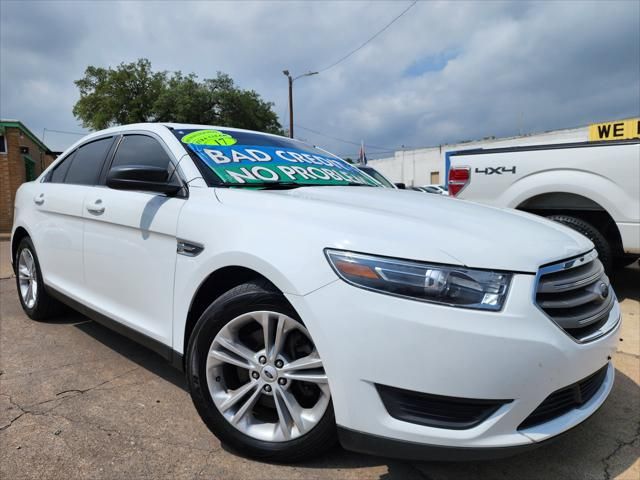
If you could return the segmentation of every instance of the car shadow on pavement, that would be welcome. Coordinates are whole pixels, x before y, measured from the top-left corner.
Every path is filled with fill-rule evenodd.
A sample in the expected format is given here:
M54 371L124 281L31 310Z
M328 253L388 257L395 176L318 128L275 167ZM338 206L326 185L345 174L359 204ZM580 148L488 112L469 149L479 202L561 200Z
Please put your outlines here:
M141 367L157 375L163 379L186 391L188 390L186 382L183 373L172 367L168 361L158 354L134 341L109 329L91 320L74 325L77 328L109 348L137 364ZM78 313L74 313L75 322L79 322L81 319L88 320L87 318Z
M612 283L618 299L621 302L627 298L636 301L640 301L640 269L637 263L632 266L627 267L614 272L615 274L612 279Z

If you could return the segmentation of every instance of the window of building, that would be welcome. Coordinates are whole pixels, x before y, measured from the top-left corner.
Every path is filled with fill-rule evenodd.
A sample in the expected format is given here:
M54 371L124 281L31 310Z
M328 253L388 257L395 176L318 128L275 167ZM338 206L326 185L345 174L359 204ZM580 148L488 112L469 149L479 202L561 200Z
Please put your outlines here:
M158 141L151 137L143 135L128 135L123 138L120 144L113 160L112 167L127 165L153 166L168 169L170 162L170 158Z
M440 175L439 171L434 171L430 172L430 183L433 184L439 184L440 182Z
M109 137L86 144L80 147L77 151L66 173L64 183L87 185L97 185L102 168L108 152L113 142L113 138Z
M0 135L0 153L7 153L7 148L6 139L4 135Z

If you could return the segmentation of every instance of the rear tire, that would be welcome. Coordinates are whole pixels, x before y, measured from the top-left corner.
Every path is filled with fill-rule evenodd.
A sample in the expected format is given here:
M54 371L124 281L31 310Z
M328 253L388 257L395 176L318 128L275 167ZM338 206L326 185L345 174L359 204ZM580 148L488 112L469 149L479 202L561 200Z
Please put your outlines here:
M269 282L256 280L235 287L214 301L200 317L189 340L186 358L187 377L193 402L206 425L223 443L239 453L261 460L280 462L295 462L319 455L337 443L335 419L326 376L316 349L298 315L280 292ZM322 382L301 379L293 367L294 362L308 359L317 363L315 369L297 370L299 375L324 376ZM240 391L247 393L235 400L231 399Z
M25 237L20 242L14 260L14 264L16 267L16 284L19 298L23 309L30 318L37 321L42 321L56 316L60 314L62 310L62 304L48 294L43 281L42 271L39 262L35 249L30 237Z
M562 224L582 234L592 241L598 254L599 259L603 265L607 274L610 275L613 269L613 257L612 248L607 240L598 229L589 223L579 218L566 215L551 215L546 218Z

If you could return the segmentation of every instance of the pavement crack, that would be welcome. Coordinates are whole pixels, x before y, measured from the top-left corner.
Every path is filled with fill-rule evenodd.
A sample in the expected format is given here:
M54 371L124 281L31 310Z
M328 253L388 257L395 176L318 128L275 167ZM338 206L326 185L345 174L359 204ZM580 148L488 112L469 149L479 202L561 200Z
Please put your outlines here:
M91 387L84 389L71 389L56 393L56 396L69 392L78 392L79 394L83 394L98 388L111 382L117 379L127 375L132 372L139 369L141 367L135 367L121 374L111 378Z
M23 407L15 403L9 395L5 394L0 394L8 398L10 403L23 412L20 416L27 413L35 415L44 415L48 414L60 406L62 402L68 399L73 398L99 388L100 387L129 374L134 371L139 369L141 367L135 367L123 373L102 382L98 384L85 389L69 389L58 392L55 395L56 398L52 398L31 404L27 406ZM61 402L49 409L41 412L33 411L33 407L47 404L56 401ZM8 428L11 424L0 429L1 430ZM16 417L12 422L16 420L20 417Z
M81 394L86 392L85 391L76 389L68 389L70 390L66 390L56 393L55 396L58 396L67 393L77 393Z
M135 367L123 373L102 382L98 384L85 389L69 389L58 392L55 394L55 398L44 400L28 406L32 407L60 400L64 400L78 396L99 388L100 387L120 378L127 375L132 372L139 369L141 367ZM67 393L74 393L74 395L69 395L61 397L60 396ZM51 409L57 408L57 406Z
M616 354L617 355L623 355L632 357L638 359L640 359L640 355L628 352L621 351L617 351Z
M78 419L57 413L52 412L54 408L41 412L33 411L14 402L11 396L0 392L0 395L6 397L11 405L18 409L21 412L6 425L0 427L0 431L6 430L10 427L19 419L25 416L29 415L53 418L59 418L67 421L72 424L86 425L101 431L110 435L128 436L138 440L145 440L161 441L168 445L179 447L188 447L192 449L207 452L209 456L213 455L220 448L208 449L203 448L193 445L189 445L168 441L166 437L123 432L117 429L109 428L97 423L86 420ZM92 387L84 391L92 390L97 387ZM106 381L99 385L104 385L110 381ZM63 398L72 398L77 395L73 396ZM82 391L80 390L69 390L72 391ZM117 378L115 376L111 381ZM125 375L126 373L118 376Z
M14 402L11 396L6 394L0 394L1 395L7 398L11 406L16 408L21 412L17 416L10 420L8 424L0 427L0 431L5 430L12 426L16 421L27 414L31 413L20 405Z
M26 414L28 412L22 412L11 420L10 420L8 424L1 427L0 426L0 431L6 430L7 429L12 426L14 422L15 422Z
M617 444L614 450L602 460L604 468L604 480L611 480L612 474L610 471L611 466L610 461L624 448L631 445L640 439L640 423L639 421L635 433L631 439L626 441L617 441Z

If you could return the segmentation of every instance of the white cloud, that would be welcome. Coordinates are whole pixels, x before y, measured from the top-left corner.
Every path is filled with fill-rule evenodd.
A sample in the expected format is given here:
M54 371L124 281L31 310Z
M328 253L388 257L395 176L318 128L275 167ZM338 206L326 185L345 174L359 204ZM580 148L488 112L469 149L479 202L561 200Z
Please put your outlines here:
M421 2L370 44L336 67L313 77L300 79L295 85L296 123L338 138L388 147L427 145L463 139L516 133L521 126L527 131L567 127L596 121L640 114L640 3L623 1L595 2L569 1L565 2ZM297 74L327 66L357 46L400 12L409 2L57 2L2 2L0 9L0 116L21 119L36 132L48 129L79 131L78 123L70 112L79 94L72 81L80 78L87 65L113 66L147 56L157 69L194 72L202 78L214 76L217 70L229 73L241 87L255 89L267 100L273 101L282 123L288 123L286 80L281 72L285 67ZM405 73L409 67L426 58L455 50L456 54L442 69L411 77ZM297 135L341 153L355 154L358 148L299 129ZM46 135L53 148L62 148L77 138L71 135Z

